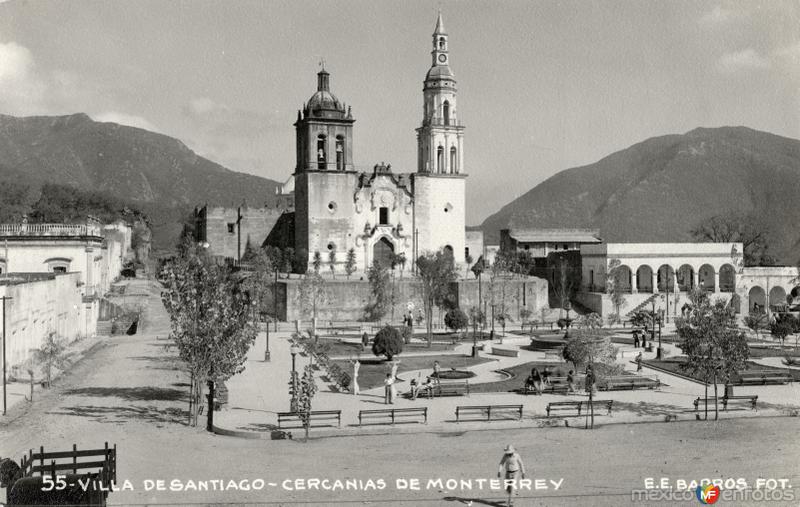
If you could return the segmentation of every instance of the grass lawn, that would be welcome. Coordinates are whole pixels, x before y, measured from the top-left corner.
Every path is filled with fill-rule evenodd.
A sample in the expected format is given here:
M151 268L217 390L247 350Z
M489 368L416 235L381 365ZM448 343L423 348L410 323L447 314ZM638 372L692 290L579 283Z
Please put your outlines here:
M398 369L398 377L404 380L398 387L398 393L408 389L408 383L411 379L403 376L403 372L425 369L433 370L433 361L439 361L442 370L447 370L452 368L459 369L490 361L490 359L481 357L473 358L469 356L453 355L406 357L400 355L395 358L400 361ZM359 372L358 382L361 389L370 389L382 386L386 375L391 369L389 364L369 354L362 362ZM337 364L348 372L352 374L352 366L348 360L335 360Z
M338 339L320 338L319 343L329 345L328 355L331 357L338 356L353 356L354 358L360 354L365 357L372 358L374 357L371 351L371 343L367 348L362 351L362 347L360 343L342 341ZM409 344L404 344L403 351L404 354L412 354L415 352L428 352L433 351L437 352L454 350L459 343L454 344L450 343L432 343L430 349L426 343L417 342L413 342Z
M575 370L571 363L563 363L555 365L551 362L547 363L543 362L528 362L503 370L513 375L512 378L497 382L474 384L470 383L470 392L511 392L520 389L524 386L525 381L534 367L538 368L541 373L545 367L549 367L552 375L556 377L565 377L569 370ZM575 388L579 391L583 389L583 370L575 372L576 376ZM596 370L601 367L596 365Z
M643 364L652 366L681 375L693 378L699 382L703 382L700 378L689 373L681 369L680 365L686 362L685 358L672 358L660 361L654 360L644 360ZM790 373L796 381L800 380L800 370L796 370L783 368L778 368L762 365L749 361L747 370L760 371L764 371L773 370L781 372Z
M756 347L750 346L749 353L751 358L778 357L784 357L788 356L793 357L800 357L800 349L792 347L785 347L781 348L777 347Z

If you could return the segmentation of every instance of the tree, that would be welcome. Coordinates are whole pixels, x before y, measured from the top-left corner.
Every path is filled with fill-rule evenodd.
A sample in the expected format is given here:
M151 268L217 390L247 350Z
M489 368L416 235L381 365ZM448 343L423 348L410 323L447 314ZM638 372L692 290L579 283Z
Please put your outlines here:
M793 332L796 326L794 320L796 319L790 315L780 315L777 319L770 324L770 333L779 340L781 344L781 348L783 348L786 337Z
M308 271L300 284L297 295L298 301L301 306L301 313L303 317L312 319L312 335L316 338L316 326L319 307L327 302L327 295L325 289L325 281L319 273Z
M454 308L447 311L444 321L446 326L457 333L462 330L467 328L469 324L469 318L460 308Z
M404 270L407 262L407 258L405 254L406 253L402 253L398 254L395 260L397 264L400 268L400 278L402 279Z
M676 327L680 342L678 346L687 357L684 369L701 378L705 384L705 418L708 419L708 382L714 382L715 421L718 417L717 388L718 381L722 381L727 385L738 370L746 369L749 350L744 333L737 326L735 312L728 302L718 299L712 302L708 294L697 288L689 294L690 306L685 317L677 318Z
M379 321L385 317L391 310L394 305L393 289L389 271L375 259L367 273L372 295L371 300L365 308L365 315L367 320L374 321Z
M322 259L321 255L319 251L315 251L313 256L312 265L315 274L319 274L322 263Z
M473 328L473 346L475 347L477 344L477 331L478 327L482 325L485 319L485 316L482 310L478 307L471 307L469 311L469 316L470 322ZM475 353L473 348L473 355Z
M458 279L452 256L442 250L433 253L427 253L420 256L417 261L422 293L427 331L427 343L430 348L432 341L433 307L441 304L450 297L451 285Z
M347 253L346 260L344 268L348 279L350 279L350 277L356 270L356 254L354 248L350 248Z
M335 279L335 267L337 260L337 256L336 251L337 250L333 249L329 251L328 258L329 269L330 269L332 277L333 278Z
M526 306L523 306L519 311L519 315L521 328L524 332L524 325L530 321L530 317L533 315L533 311Z
M67 363L65 354L66 350L66 346L63 340L58 337L55 332L50 332L46 337L44 342L41 347L33 350L33 363L43 366L44 370L47 388L51 386L52 372L53 368L63 369Z
M400 354L403 349L403 339L401 333L393 326L387 325L378 331L374 339L372 347L372 351L375 356L385 355L388 361L392 361L393 357Z
M555 256L553 266L555 276L553 286L554 293L559 302L560 310L559 316L565 307L566 308L567 304L572 298L575 292L577 285L575 278L571 272L573 268L569 264L567 256L563 253Z
M756 337L760 338L759 334L760 330L764 328L767 321L767 317L766 313L757 312L753 312L744 318L744 324L750 329L756 333Z
M302 378L299 379L297 398L297 412L303 425L305 433L305 440L307 441L309 436L310 422L310 413L312 409L312 400L317 391L317 388L314 376L314 371L311 362L304 367Z
M623 290L626 280L624 280L627 272L619 259L610 259L608 266L608 271L606 277L606 292L610 297L611 301L615 308L615 315L619 316L621 308L625 306L626 302L625 294Z
M769 224L763 219L751 214L745 214L734 211L710 217L699 222L690 232L694 239L701 241L719 242L724 243L741 242L743 246L744 266L765 266L774 265L775 259L767 253L768 249Z
M186 363L190 376L191 391L190 402L190 423L196 425L199 405L192 401L202 399L203 386L207 382L212 389L215 382L224 381L243 370L248 350L255 340L256 330L250 320L250 306L247 294L226 268L218 265L210 259L204 250L194 245L185 245L185 255L178 258L168 266L162 300L170 317L171 329L170 335L178 350L180 359ZM208 406L209 427L213 417L214 407Z
M590 410L588 415L591 419L591 427L593 427L594 418L593 409L593 398L594 386L606 376L617 374L621 368L615 362L617 350L611 343L609 338L598 332L602 325L602 320L598 314L592 312L591 314L577 318L575 324L576 331L570 335L562 351L562 355L565 360L572 363L576 370L585 365L587 369L587 388Z
M277 269L272 263L269 255L264 249L256 248L251 253L248 258L249 270L245 272L246 277L242 283L249 296L253 311L257 313L254 317L254 321L258 322L261 314L266 312L273 300L275 296L268 288L270 285Z

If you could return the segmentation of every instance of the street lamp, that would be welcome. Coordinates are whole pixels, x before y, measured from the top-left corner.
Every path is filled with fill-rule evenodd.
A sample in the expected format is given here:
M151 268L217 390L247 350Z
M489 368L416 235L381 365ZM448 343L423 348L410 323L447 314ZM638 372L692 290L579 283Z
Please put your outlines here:
M290 411L294 413L297 411L297 387L296 362L296 356L300 350L297 346L293 344L290 349L290 351L292 358L292 396L290 406Z
M655 327L656 323L655 302L656 298L651 299L652 307L652 311L651 316L652 318L651 343L655 341ZM657 347L656 360L662 360L661 331L661 322L659 318L658 349ZM665 299L663 294L661 294L658 299L663 303Z
M264 358L265 362L269 362L271 358L269 347L270 330L269 325L269 321L267 320L265 328L266 328L266 339L265 354Z

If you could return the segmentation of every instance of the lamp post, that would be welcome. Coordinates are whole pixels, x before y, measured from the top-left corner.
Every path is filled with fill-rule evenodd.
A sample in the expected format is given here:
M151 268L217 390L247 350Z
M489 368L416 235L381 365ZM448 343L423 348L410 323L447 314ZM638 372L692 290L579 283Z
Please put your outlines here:
M269 362L271 358L271 354L269 349L269 345L270 331L269 322L267 321L265 326L266 332L265 358L264 357L265 362Z
M275 276L273 293L274 319L274 327L275 325L274 331L277 332L278 330L278 296L277 292L278 286L278 270L275 266Z
M651 343L655 341L655 336L656 332L655 328L656 324L655 299L654 297L651 301L652 305L652 311L651 315L652 319L651 339ZM657 346L656 358L658 361L662 359L661 332L661 323L659 318L658 348ZM659 299L664 302L664 295L660 295Z
M290 349L290 351L292 358L292 396L290 404L290 411L294 413L297 411L297 387L296 362L296 356L299 351L299 348L293 344Z

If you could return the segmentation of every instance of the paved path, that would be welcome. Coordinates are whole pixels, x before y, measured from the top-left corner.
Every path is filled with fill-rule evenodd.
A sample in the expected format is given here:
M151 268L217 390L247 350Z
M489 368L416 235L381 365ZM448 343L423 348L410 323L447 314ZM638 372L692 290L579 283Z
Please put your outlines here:
M365 433L447 431L484 427L486 423L477 422L455 423L455 410L458 405L523 404L524 421L498 421L490 424L499 427L541 426L549 401L587 400L586 394L568 395L523 396L516 393L476 393L466 396L411 400L398 396L393 408L428 407L428 425L414 424L399 426L358 427L357 423L359 410L386 408L382 387L362 391L359 396L333 391L329 383L318 381L319 390L313 401L314 410L342 410L342 428L311 430L318 436L330 436ZM272 362L263 362L264 336L260 336L251 352L244 372L229 381L230 402L216 417L215 422L219 427L230 430L261 432L266 439L276 427L278 412L289 411L288 385L291 367L288 333L271 333ZM679 419L695 419L693 400L704 395L704 385L645 367L641 374L660 379L665 385L657 390L599 392L597 399L614 400L613 416L604 418L609 422L640 422L662 420L668 415L675 415ZM763 415L783 415L800 409L800 385L796 383L782 386L757 386L737 389L737 394L759 394L759 412L733 408L720 416L724 418ZM480 354L492 360L468 368L478 374L469 383L500 381L506 378L495 371L532 361L542 361L545 353L521 350L518 358ZM622 345L619 361L627 370L635 372L636 365L631 362L640 349ZM423 378L432 373L432 368L401 373L400 377L406 380L419 376ZM527 337L507 338L503 348L517 347L528 343ZM680 353L674 344L663 343L666 354L670 356ZM306 364L307 358L298 356L296 366L299 370ZM408 382L398 383L398 394L408 390ZM644 359L652 359L656 352L644 352Z
M168 334L168 320L160 304L157 287L152 287L140 334L110 338L104 347L95 350L31 405L18 408L0 422L0 455L18 457L30 448L65 449L76 443L81 447L101 447L106 440L119 446L119 482L130 480L134 490L111 493L110 505L169 503L268 502L272 504L320 505L376 503L405 506L499 505L500 493L485 490L426 486L429 479L494 477L501 447L512 442L526 459L530 477L563 482L561 488L524 493L517 505L627 505L631 490L644 487L643 477L682 479L742 477L754 484L757 478L787 478L795 488L799 487L797 419L761 417L731 421L602 426L594 431L563 427L532 430L515 422L476 426L443 422L457 401L436 399L430 404L438 421L411 437L404 432L413 425L382 429L381 436L345 436L308 441L260 441L218 436L185 425L186 379L175 360L175 351L164 350L162 338ZM274 423L273 411L288 408L289 353L285 337L273 340L273 362L263 363L263 335L247 365L250 392L231 389L231 406L263 398L263 411L249 420L255 424ZM144 488L146 479L178 482L220 480L229 485L227 491L157 491ZM295 479L361 480L357 489L347 491L295 490ZM331 405L382 406L347 395L322 392L318 400ZM264 491L231 490L228 480L259 479L275 484ZM424 487L419 491L398 491L397 478L420 478ZM527 397L526 416L540 410L544 397ZM369 479L386 481L381 490L364 489ZM633 397L678 395L637 392L613 394ZM495 400L497 395L473 395L468 401ZM645 407L649 414L659 409L652 402ZM775 388L759 388L759 395L770 390L790 394ZM701 388L693 383L684 387L696 392ZM147 282L135 281L143 291ZM519 395L499 395L519 400ZM691 396L678 396L682 403ZM613 419L624 420L621 412Z

